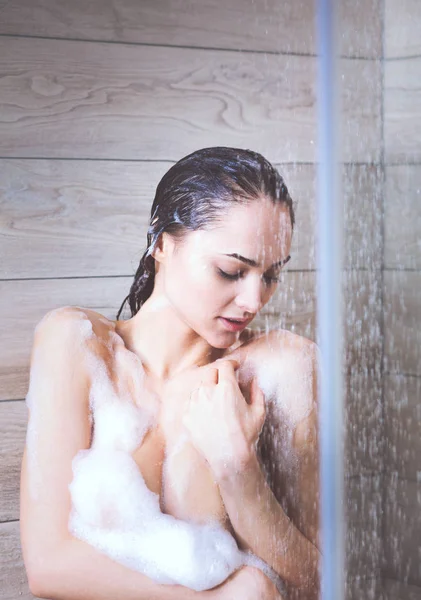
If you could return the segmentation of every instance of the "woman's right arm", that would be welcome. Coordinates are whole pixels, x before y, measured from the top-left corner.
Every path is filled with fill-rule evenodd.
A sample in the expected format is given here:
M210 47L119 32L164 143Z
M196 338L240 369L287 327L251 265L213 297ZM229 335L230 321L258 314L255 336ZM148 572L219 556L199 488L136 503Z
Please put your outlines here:
M126 600L215 599L222 595L224 586L203 592L197 592L183 586L158 584L147 576L118 564L86 543L75 538L68 532L68 522L71 506L71 499L68 487L73 477L71 463L78 450L89 448L91 431L89 412L89 375L87 364L88 343L84 339L82 327L89 325L77 308L64 307L51 313L36 327L31 358L30 383L27 398L30 409L27 442L22 460L21 481L21 509L20 520L22 549L30 590L35 596L57 600L114 600L121 597Z

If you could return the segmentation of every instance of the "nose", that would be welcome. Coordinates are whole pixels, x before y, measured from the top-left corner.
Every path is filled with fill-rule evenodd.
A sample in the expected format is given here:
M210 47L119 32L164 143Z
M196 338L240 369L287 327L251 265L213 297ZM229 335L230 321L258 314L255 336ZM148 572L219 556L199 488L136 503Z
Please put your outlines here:
M264 304L262 289L262 283L258 275L256 278L250 277L243 281L241 286L239 286L236 301L237 306L244 312L254 315L261 309Z

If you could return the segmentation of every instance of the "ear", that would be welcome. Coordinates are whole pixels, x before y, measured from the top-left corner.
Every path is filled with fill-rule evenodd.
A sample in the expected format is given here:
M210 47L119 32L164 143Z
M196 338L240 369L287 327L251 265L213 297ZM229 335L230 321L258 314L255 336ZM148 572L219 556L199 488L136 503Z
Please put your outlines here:
M151 254L156 261L160 263L164 262L168 255L172 252L174 245L172 238L167 232L162 232L159 236L154 248L153 252Z

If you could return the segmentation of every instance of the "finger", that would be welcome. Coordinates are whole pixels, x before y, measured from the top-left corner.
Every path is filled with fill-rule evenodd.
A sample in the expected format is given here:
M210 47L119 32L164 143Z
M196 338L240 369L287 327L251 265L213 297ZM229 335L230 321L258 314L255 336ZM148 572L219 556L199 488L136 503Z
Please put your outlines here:
M218 383L224 381L228 381L235 382L238 386L238 384L235 372L240 366L240 362L235 359L223 359L218 364Z
M218 383L218 369L213 367L207 367L203 369L200 375L201 376L201 380L200 385L203 386L210 385L214 385Z
M253 378L251 388L250 405L255 413L260 416L265 416L266 412L266 408L265 397L263 392L259 386L256 378Z

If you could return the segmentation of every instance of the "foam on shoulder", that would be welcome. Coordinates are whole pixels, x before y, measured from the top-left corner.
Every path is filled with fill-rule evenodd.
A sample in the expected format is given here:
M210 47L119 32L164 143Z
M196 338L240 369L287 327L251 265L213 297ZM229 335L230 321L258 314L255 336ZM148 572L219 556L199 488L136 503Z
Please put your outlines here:
M52 370L60 371L58 369L77 352L83 349L84 344L93 334L92 325L80 307L64 306L52 310L45 314L35 327L30 369L28 390L25 399L26 404L29 410L29 417L26 438L29 484L29 493L33 499L37 499L42 482L40 472L40 467L36 449L39 442L39 433L41 422L47 422L51 417L50 412L60 387L60 382L55 380L54 376L50 376ZM44 406L44 413L39 406ZM55 363L60 360L61 365Z

